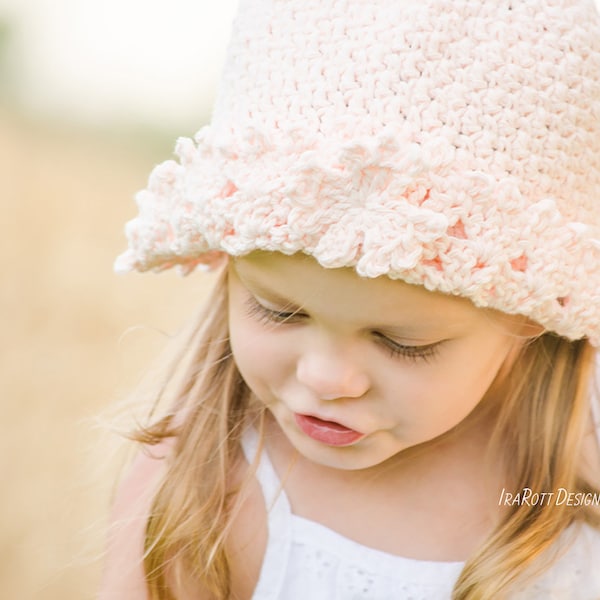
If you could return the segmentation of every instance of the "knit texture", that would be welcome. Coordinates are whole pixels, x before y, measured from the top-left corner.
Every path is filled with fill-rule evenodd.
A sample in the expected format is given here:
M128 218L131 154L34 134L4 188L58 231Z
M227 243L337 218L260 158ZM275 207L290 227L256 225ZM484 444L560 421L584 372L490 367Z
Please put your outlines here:
M155 167L147 189L137 195L139 215L126 226L130 249L117 260L117 271L161 269L179 265L187 273L199 264L213 265L224 253L239 256L257 249L312 255L324 267L352 267L366 278L385 275L427 288L470 298L476 305L527 315L548 329L573 339L585 336L600 346L600 19L591 0L423 0L416 2L397 0L242 0L212 121L192 139L180 139L175 150L179 159Z

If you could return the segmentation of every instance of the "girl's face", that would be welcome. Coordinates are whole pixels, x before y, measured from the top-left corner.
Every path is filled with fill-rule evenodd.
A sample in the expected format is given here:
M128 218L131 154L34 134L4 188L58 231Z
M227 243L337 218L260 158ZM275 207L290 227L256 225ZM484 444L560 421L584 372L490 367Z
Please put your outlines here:
M254 395L267 406L293 446L308 459L324 466L353 470L376 466L404 450L440 436L462 422L487 392L517 342L520 319L477 308L466 299L443 295L384 277L373 279L360 278L352 269L326 269L305 255L286 256L278 253L259 252L232 261L229 277L229 323L232 349L238 368Z

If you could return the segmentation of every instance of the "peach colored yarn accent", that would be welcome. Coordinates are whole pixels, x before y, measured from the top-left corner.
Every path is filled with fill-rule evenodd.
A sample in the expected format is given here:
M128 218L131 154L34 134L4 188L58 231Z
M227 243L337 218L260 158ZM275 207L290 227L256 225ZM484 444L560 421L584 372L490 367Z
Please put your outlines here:
M139 216L126 226L130 249L117 260L117 270L159 270L179 264L184 271L219 260L218 252L241 256L256 249L312 254L324 267L351 266L363 277L387 276L471 299L475 304L529 316L550 330L574 339L587 335L595 345L600 345L600 20L592 1L543 0L375 0L367 3L361 0L242 0L212 121L192 139L179 139L176 150L179 161L168 161L154 169L147 189L138 195Z

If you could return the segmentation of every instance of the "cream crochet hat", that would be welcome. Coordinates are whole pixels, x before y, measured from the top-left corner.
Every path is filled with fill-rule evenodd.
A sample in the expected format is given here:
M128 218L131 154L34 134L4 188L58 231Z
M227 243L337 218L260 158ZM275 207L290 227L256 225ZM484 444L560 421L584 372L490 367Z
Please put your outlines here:
M364 277L387 276L471 299L475 304L529 316L548 329L573 339L585 336L600 346L600 19L591 0L369 0L242 0L212 121L192 139L179 139L176 150L179 159L155 167L146 190L138 194L139 216L126 225L130 249L117 260L117 271L163 269L179 264L187 272L200 264L211 265L225 254L240 256L257 249L311 255L325 267L352 267Z

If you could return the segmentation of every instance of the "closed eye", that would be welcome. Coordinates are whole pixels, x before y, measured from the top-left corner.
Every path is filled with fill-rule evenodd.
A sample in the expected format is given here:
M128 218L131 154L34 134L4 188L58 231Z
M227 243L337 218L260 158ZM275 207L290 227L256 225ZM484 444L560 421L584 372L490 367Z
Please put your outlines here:
M415 345L411 345L401 344L391 339L380 332L373 332L378 341L389 353L393 357L402 357L416 362L421 360L427 362L436 356L443 341L439 341L431 344Z
M248 315L262 323L284 323L295 322L306 317L307 316L297 310L277 310L268 308L260 303L252 296L249 295L245 303Z

